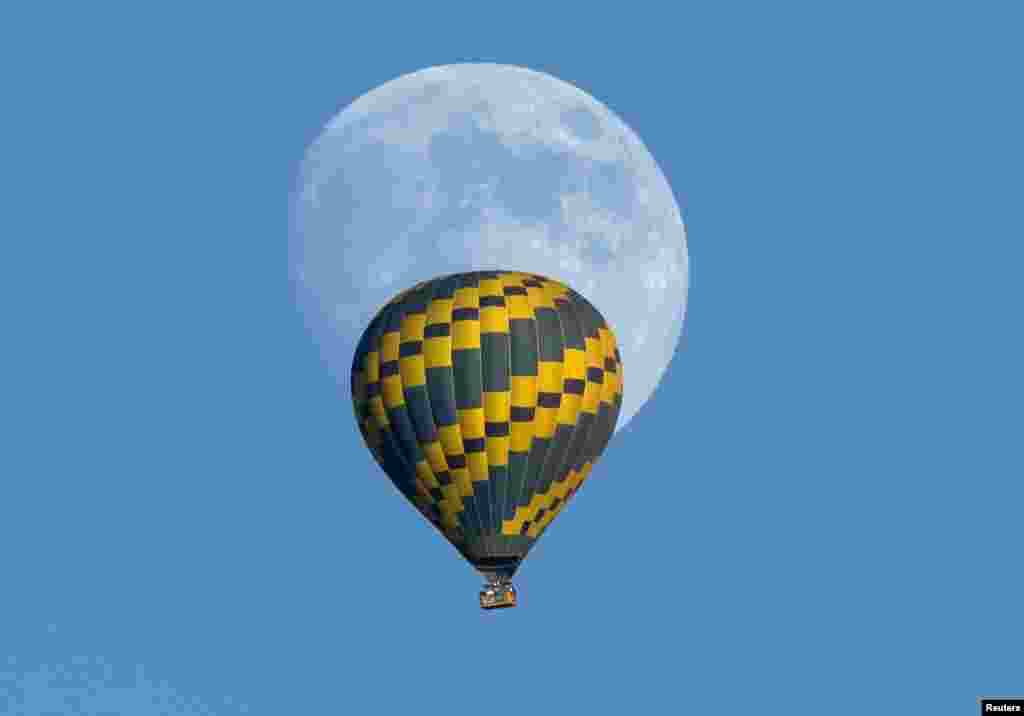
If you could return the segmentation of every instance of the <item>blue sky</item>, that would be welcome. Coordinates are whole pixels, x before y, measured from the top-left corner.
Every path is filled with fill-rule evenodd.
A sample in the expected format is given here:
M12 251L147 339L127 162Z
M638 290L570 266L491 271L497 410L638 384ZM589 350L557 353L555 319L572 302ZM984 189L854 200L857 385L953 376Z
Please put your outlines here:
M313 714L432 712L703 713L729 702L755 703L767 713L881 714L913 706L925 714L972 714L978 694L1024 693L1020 510L1021 290L1019 23L1010 3L781 3L630 4L600 10L594 4L435 5L418 9L370 5L184 3L8 9L0 52L5 67L4 354L0 713ZM605 103L642 137L687 209L691 264L688 336L653 399L613 441L581 496L548 533L519 574L523 608L484 614L475 606L478 577L400 501L358 442L346 393L333 386L291 300L287 278L288 189L304 149L337 110L376 85L424 66L485 60L527 66L573 83ZM650 489L643 503L622 499L629 480Z

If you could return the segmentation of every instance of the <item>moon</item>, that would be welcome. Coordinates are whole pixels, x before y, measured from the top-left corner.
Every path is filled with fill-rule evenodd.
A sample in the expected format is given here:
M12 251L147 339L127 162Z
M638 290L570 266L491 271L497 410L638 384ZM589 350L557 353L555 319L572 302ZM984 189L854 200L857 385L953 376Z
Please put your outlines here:
M624 400L616 430L626 426L655 391L677 347L684 319L688 285L688 259L685 227L669 183L638 136L604 105L580 89L549 75L516 66L489 64L456 64L425 69L391 80L357 99L331 120L304 155L291 199L289 263L297 300L334 376L346 386L356 340L380 307L400 291L441 274L475 270L504 269L549 275L581 293L604 315L618 339L624 370Z

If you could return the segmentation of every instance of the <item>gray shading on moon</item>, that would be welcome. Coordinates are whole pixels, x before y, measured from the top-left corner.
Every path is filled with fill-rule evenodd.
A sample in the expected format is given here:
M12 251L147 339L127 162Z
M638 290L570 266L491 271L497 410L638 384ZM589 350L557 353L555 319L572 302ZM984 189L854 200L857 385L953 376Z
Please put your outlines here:
M297 297L334 376L346 386L355 343L372 316L395 293L441 274L473 270L506 269L546 275L566 283L589 299L607 319L619 340L625 379L624 402L617 429L624 427L652 394L670 362L681 334L688 284L685 228L668 182L639 138L603 104L568 83L525 68L487 64L465 64L429 68L390 81L356 100L333 119L307 151L292 200L290 264Z

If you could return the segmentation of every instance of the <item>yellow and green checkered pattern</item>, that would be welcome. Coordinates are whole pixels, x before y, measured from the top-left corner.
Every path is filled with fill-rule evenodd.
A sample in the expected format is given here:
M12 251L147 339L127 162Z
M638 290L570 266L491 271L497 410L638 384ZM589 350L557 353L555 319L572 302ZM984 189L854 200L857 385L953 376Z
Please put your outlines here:
M622 404L623 379L621 359L613 333L595 307L572 289L542 275L497 271L454 274L424 282L396 296L378 313L362 337L354 358L351 385L356 421L372 454L399 490L477 567L498 564L514 567L582 485L610 439Z

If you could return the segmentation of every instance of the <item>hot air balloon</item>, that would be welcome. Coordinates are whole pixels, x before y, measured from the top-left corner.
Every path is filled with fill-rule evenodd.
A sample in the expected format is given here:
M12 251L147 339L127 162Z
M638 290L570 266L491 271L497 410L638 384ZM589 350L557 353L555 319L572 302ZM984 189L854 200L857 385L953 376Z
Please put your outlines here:
M600 314L584 297L561 283L540 275L508 271L458 273L423 282L393 298L371 321L356 349L350 378L355 418L368 448L395 486L486 579L479 603L486 609L516 606L512 578L528 552L585 481L611 438L622 403L622 363L613 333Z

